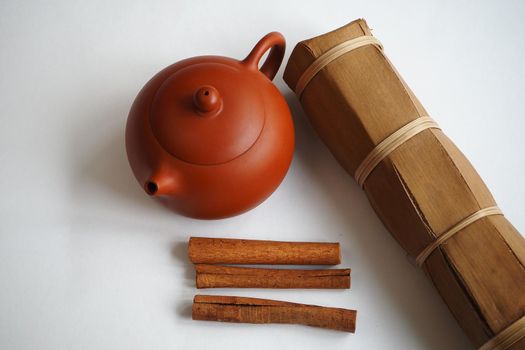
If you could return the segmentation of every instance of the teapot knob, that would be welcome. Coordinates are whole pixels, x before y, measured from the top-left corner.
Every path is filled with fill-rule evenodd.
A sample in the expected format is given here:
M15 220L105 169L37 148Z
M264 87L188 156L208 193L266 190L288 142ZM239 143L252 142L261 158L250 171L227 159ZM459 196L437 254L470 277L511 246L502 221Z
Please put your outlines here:
M212 86L206 85L198 88L195 92L193 96L193 101L195 106L200 113L207 115L211 113L219 111L222 106L222 99L217 89Z

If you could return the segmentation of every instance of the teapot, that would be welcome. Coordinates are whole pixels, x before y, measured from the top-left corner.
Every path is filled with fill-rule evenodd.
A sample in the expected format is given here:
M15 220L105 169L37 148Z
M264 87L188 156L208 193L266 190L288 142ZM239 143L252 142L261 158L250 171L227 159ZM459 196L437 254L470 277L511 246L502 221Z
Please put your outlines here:
M127 155L132 170L138 182L147 194L154 197L171 209L186 216L204 219L213 219L229 217L242 213L260 204L278 187L288 171L294 151L294 130L290 111L284 98L272 81L284 57L285 45L284 37L279 32L272 32L263 37L242 61L220 56L201 56L185 59L171 65L156 74L142 89L132 104L127 121L125 138ZM269 49L268 57L259 69L259 61Z

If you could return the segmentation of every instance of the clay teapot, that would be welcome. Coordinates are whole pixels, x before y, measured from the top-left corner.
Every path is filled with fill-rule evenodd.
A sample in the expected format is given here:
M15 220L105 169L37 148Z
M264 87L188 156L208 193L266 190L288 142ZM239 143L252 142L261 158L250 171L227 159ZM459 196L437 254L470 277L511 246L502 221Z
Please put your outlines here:
M186 59L167 67L154 76L142 89L134 101L129 114L126 129L126 146L128 159L136 178L147 194L155 197L172 209L186 216L205 219L222 218L239 214L256 206L266 199L279 185L287 172L292 158L294 145L294 132L291 116L287 103L272 81L284 57L285 41L281 33L273 32L262 38L243 61L219 56L203 56ZM270 49L267 59L259 70L259 63L264 53Z

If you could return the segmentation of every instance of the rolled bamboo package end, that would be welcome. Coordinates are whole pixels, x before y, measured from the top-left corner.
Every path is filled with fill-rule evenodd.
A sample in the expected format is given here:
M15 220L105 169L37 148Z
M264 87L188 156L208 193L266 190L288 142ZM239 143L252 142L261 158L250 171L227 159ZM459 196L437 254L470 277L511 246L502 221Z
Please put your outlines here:
M292 324L300 324L304 325L354 333L355 332L357 312L354 310L293 303L274 300L229 296L196 295L192 307L192 319L197 320L243 323L265 324L269 323Z
M340 264L341 260L340 243L309 242L290 242L259 240L231 239L219 238L190 237L189 242L188 254L191 262L195 264L254 264L277 265L335 265Z

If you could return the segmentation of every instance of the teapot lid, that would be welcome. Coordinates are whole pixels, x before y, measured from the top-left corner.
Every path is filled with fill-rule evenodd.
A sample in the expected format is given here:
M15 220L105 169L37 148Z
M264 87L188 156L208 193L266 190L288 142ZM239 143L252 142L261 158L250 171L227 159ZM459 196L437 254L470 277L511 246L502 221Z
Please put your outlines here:
M272 79L277 71L284 54L284 41L279 33L270 33L258 43L245 60L239 61L223 57L210 56L190 59L190 63L176 71L164 81L155 94L150 107L150 122L153 133L162 147L173 156L190 163L201 165L211 165L225 163L243 154L255 143L261 133L265 123L264 89L260 86L266 79L261 73ZM265 51L272 48L265 63L258 73L258 61Z

